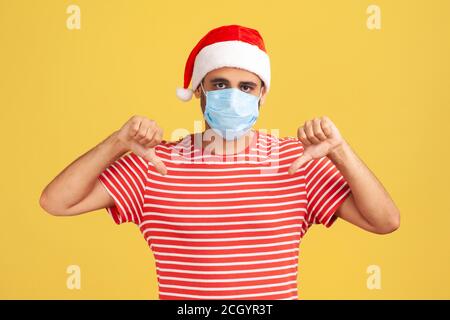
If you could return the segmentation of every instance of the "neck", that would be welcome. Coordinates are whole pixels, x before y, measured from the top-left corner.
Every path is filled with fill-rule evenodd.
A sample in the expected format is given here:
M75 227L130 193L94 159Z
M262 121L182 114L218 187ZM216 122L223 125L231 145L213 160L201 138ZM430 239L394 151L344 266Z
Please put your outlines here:
M251 129L249 132L237 139L230 141L228 141L223 138L217 141L218 145L213 149L218 151L214 154L234 154L239 153L246 149L250 144L253 140L255 132ZM214 141L206 141L202 140L203 149L212 143L217 143ZM205 131L210 129L209 125L205 122ZM222 144L222 149L221 147Z

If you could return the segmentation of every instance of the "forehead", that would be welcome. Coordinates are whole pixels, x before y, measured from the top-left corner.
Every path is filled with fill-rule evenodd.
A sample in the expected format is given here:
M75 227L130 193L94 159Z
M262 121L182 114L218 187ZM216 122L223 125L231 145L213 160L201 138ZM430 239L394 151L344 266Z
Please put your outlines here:
M209 72L205 77L206 81L216 78L223 78L228 80L231 82L249 81L259 83L259 77L252 72L243 69L231 67L221 67L223 68L216 69Z

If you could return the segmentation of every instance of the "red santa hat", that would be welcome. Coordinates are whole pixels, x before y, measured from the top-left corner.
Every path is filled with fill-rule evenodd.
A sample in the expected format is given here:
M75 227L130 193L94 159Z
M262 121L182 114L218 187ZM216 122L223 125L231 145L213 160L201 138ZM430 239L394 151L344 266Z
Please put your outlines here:
M263 39L257 30L237 25L228 25L216 28L208 32L198 43L191 52L186 62L184 74L184 87L176 90L177 97L184 101L188 101L192 98L193 92L207 73L215 69L223 67L237 67L254 73L259 76L264 83L267 91L270 89L270 61L266 51ZM192 87L188 88L191 81L192 79Z

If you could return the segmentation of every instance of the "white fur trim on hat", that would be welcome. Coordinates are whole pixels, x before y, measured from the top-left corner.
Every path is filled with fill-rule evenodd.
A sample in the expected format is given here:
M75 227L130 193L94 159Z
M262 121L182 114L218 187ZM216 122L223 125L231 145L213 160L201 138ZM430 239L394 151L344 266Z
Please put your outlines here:
M187 101L191 100L191 99L193 95L193 90L189 89L191 88L184 89L186 88L177 88L176 90L176 94L179 99L183 101Z
M257 46L241 41L225 41L214 43L205 47L198 53L194 63L194 66L192 78L192 89L191 91L196 89L200 82L207 73L215 69L223 67L235 67L247 70L256 74L263 80L266 87L266 92L269 90L271 73L270 72L270 61L267 53L262 50Z

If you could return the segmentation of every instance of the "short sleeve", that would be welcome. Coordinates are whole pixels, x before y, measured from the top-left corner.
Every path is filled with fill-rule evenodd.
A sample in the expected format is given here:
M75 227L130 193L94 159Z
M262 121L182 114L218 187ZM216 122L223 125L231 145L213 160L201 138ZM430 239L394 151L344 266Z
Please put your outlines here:
M335 165L327 156L321 158L312 160L305 164L305 178L307 198L307 220L309 224L322 224L329 228L334 223L337 218L335 213L339 207L352 192L347 182L341 173Z
M116 224L121 224L125 222L132 222L139 225L142 219L144 199L145 187L147 179L148 165L144 159L132 152L124 155L108 166L100 175L98 179L103 185L114 200L114 205L106 209L113 219Z

